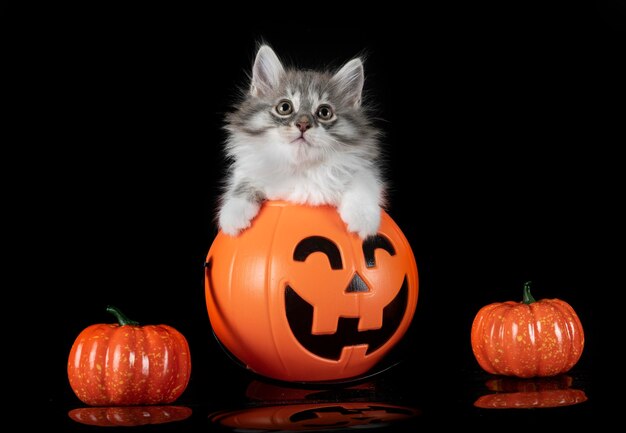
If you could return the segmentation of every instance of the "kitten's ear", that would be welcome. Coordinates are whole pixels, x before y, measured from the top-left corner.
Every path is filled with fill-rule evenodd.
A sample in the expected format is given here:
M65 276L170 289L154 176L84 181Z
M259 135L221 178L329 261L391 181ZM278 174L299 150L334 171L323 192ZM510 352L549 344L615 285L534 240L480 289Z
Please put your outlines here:
M279 59L273 50L268 45L264 45L259 48L257 53L253 68L251 87L250 92L252 96L259 96L264 95L277 87L281 77L284 72L284 69Z
M347 63L332 77L331 81L336 88L344 95L344 99L346 103L355 107L359 107L361 104L362 92L364 84L364 71L363 64L360 58L355 58Z

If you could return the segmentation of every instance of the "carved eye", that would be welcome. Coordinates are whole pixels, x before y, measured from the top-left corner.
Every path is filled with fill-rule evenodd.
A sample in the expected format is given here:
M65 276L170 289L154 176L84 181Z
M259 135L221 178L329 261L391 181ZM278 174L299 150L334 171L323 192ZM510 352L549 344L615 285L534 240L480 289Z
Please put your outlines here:
M333 270L343 269L342 261L340 252L336 244L329 239L319 236L312 236L304 239L299 242L294 252L293 257L294 261L304 262L309 255L315 252L323 252L327 257Z
M372 268L376 266L375 254L374 253L376 249L382 249L386 251L390 256L395 256L396 252L395 249L388 239L380 235L376 235L368 238L364 241L362 246L367 268Z
M281 100L277 105L275 108L277 113L280 115L284 116L289 115L293 112L293 108L292 103L288 100Z
M321 120L328 120L332 119L333 115L334 114L332 109L329 105L325 104L319 106L316 113L317 117Z

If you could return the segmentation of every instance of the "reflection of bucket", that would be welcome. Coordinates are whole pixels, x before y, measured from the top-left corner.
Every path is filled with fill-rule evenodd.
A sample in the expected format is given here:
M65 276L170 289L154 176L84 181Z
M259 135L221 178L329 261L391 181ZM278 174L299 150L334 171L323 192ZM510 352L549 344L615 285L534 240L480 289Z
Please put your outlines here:
M480 396L475 402L474 406L486 409L514 409L537 408L549 408L574 405L588 400L583 390L569 388L573 382L572 377L565 375L560 375L548 378L528 379L502 378L488 380L485 384L488 389L497 393Z
M375 382L367 382L349 387L315 388L306 388L282 386L278 384L255 380L250 383L246 391L246 396L250 401L249 406L238 410L222 411L210 415L210 420L214 423L234 429L262 431L298 431L346 428L376 428L390 425L397 426L419 414L419 410L411 407L395 405L380 399Z
M411 408L375 402L331 402L327 403L283 405L262 407L256 407L233 411L216 413L210 416L211 421L230 428L275 431L285 430L296 431L315 430L333 428L346 428L363 427L376 428L407 420L417 415L418 411Z
M288 386L282 386L276 383L269 383L264 381L252 380L248 386L246 392L246 397L255 402L263 402L269 404L322 403L332 401L339 401L362 402L372 400L385 400L377 394L377 385L375 381L364 382L359 384L346 387L336 387L330 388L318 387L304 388Z
M153 424L161 424L183 420L188 418L193 413L190 408L182 406L124 406L122 407L91 407L74 409L68 412L68 416L75 421L84 424L106 427L111 426L135 426Z

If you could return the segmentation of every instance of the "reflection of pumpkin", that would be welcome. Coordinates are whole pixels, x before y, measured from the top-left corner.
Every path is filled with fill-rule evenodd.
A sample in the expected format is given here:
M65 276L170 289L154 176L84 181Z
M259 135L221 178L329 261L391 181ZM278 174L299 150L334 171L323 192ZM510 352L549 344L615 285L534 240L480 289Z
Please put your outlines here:
M298 431L347 428L372 428L407 420L417 415L418 411L412 408L374 402L334 402L336 403L313 404L304 404L258 407L234 411L217 413L210 416L211 421L232 429L258 431Z
M485 385L489 390L497 392L531 392L555 390L561 390L570 388L573 382L572 377L567 375L557 375L559 376L537 378L533 379L520 379L512 377L503 377L493 378L486 381Z
M407 331L416 308L418 292L417 268L410 246L400 229L384 211L378 235L363 241L356 235L347 231L335 208L328 206L313 207L274 201L264 203L251 228L234 238L218 232L207 257L205 282L207 309L216 336L232 354L254 371L272 378L289 381L320 381L350 378L366 372L382 359Z
M72 410L68 413L69 417L75 421L84 424L106 427L109 426L135 426L151 424L160 424L177 421L181 421L189 417L193 411L190 408L182 406L125 406L123 407L98 407L80 408Z
M504 393L498 393L485 395L478 398L474 404L476 407L488 409L514 409L537 408L547 408L574 405L588 400L583 390L573 389L556 389L556 390Z
M572 307L567 303L558 299L543 299L536 302L530 293L530 281L524 285L523 302L509 301L487 305L478 311L471 328L471 343L474 355L480 366L489 373L514 376L526 378L558 375L567 372L578 362L584 348L584 336L582 324Z
M553 377L545 377L533 379L521 379L510 377L493 378L486 381L485 385L491 391L496 391L496 393L482 396L473 404L477 407L491 409L538 408L545 408L565 406L581 403L587 400L585 393L581 390L569 388L573 382L572 377L565 375L561 375Z

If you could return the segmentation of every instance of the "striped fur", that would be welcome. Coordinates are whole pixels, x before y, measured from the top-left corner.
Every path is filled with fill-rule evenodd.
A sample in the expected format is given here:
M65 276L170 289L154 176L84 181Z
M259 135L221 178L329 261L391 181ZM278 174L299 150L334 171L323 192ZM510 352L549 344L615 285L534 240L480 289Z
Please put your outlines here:
M380 221L380 210L384 205L385 184L382 174L382 155L378 133L361 101L364 81L363 63L359 58L351 60L336 72L304 70L284 67L272 49L264 44L258 50L253 68L249 91L235 106L233 111L227 115L225 128L228 134L224 150L230 165L221 198L218 219L219 228L227 234L235 236L250 225L264 199L278 199L312 205L330 204L336 207L349 230L357 233L363 238L376 234Z

